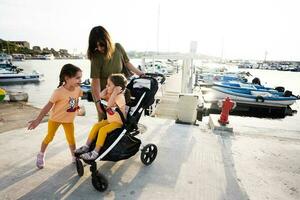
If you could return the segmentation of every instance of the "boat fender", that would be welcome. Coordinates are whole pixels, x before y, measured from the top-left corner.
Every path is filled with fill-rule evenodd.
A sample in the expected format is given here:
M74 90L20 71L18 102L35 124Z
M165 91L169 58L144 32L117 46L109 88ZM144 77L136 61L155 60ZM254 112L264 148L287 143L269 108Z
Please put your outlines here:
M285 88L281 86L277 86L279 87L275 87L275 91L276 90L279 92L284 92L285 90Z
M256 102L260 102L263 103L264 102L264 98L261 96L257 96L256 98Z

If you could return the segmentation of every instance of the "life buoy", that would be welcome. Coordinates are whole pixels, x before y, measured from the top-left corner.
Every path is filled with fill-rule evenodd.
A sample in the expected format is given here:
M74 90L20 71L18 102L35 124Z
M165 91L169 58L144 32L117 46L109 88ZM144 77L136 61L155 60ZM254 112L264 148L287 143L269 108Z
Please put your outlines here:
M261 96L257 96L256 98L256 102L260 102L263 103L264 102L264 98Z

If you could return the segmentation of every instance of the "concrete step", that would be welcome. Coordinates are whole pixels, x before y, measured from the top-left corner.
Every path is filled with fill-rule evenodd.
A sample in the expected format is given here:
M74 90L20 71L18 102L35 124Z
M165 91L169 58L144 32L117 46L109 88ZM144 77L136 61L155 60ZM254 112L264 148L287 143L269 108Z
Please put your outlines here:
M177 118L177 109L176 107L172 108L166 107L158 107L155 111L155 115L158 116L168 116L173 119Z
M163 99L158 103L160 104L164 104L166 106L171 105L169 106L174 106L172 105L176 106L178 104L178 100L174 99Z
M156 114L155 116L159 118L170 119L176 120L177 119L177 115L166 115Z

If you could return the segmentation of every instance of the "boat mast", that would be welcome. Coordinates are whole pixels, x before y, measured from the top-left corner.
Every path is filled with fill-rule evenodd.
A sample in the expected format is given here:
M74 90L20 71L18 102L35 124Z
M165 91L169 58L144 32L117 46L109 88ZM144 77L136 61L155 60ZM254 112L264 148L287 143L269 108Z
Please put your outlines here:
M157 56L159 53L159 34L160 20L160 3L158 6L157 21L157 42L156 40L157 44Z

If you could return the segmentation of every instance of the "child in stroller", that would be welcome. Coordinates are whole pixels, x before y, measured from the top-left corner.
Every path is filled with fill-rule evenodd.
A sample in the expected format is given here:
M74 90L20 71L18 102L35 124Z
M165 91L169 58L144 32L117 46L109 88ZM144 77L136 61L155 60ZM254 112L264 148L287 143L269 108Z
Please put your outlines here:
M83 176L84 170L83 165L81 160L90 165L90 170L92 173L92 183L96 190L103 192L108 188L108 183L106 179L97 169L96 161L100 160L117 161L129 158L136 154L140 150L141 140L135 137L139 132L137 124L144 110L153 104L155 100L155 95L158 89L158 83L163 84L166 78L161 74L147 74L142 77L133 78L127 86L127 88L131 94L131 101L127 103L127 114L124 114L118 106L114 111L119 113L122 123L120 127L118 127L108 134L103 145L97 155L93 156L93 153L85 154L94 150L97 143L95 139L98 136L94 136L92 140L87 142L86 146L75 151L77 172L79 176ZM146 165L150 165L156 157L157 153L157 147L153 144L148 144L141 149L141 161ZM104 106L105 102L101 101L100 104L103 110L105 110ZM90 154L90 157L83 156Z
M118 112L116 112L111 108L116 107L120 110L122 115L125 116L125 106L130 100L130 91L126 88L127 82L126 77L122 74L113 74L108 77L106 88L100 94L101 98L107 100L107 105L106 112L107 118L95 124L91 130L85 145L75 150L75 153L80 155L81 158L85 160L95 160L98 156L99 152L105 141L107 134L118 128L122 128L123 124L122 120ZM96 139L96 143L95 147L93 151L89 151L91 143Z

